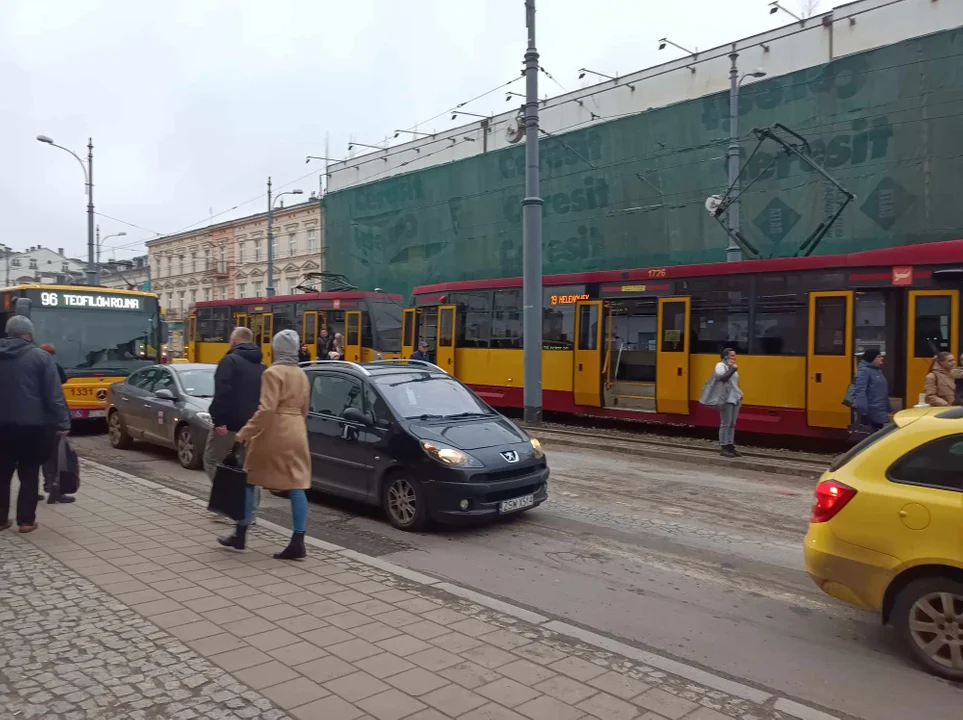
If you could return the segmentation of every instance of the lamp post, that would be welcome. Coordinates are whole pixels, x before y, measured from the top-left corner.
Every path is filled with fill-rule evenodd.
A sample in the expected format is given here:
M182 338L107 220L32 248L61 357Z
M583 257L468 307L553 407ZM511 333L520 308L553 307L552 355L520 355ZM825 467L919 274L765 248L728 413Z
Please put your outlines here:
M268 209L267 222L267 271L268 275L266 289L266 297L273 297L275 294L274 282L273 223L273 219L274 201L288 194L303 194L302 189L297 189L281 193L272 199L272 182L269 176L267 186Z
M525 0L528 45L525 54L526 99L524 112L526 147L525 197L522 201L523 237L523 301L524 421L530 425L540 425L542 416L542 238L542 202L539 186L538 72L539 66L536 42L535 0Z
M113 237L121 237L126 236L127 233L123 231L105 236L103 239L100 236L99 224L96 228L96 261L99 268L101 260L101 251L103 242Z
M88 157L86 166L78 155L67 148L57 144L49 136L39 135L35 138L41 142L63 150L73 156L80 164L84 172L85 182L88 198L87 212L88 258L88 267L86 272L88 285L95 286L99 284L99 271L95 261L94 214L92 172L93 152L92 138L88 138Z
M726 261L741 261L743 258L741 249L733 236L741 231L739 184L740 167L738 126L739 104L739 92L742 81L749 77L761 78L767 74L764 70L757 69L740 77L737 64L738 56L734 46L729 56L731 61L730 74L730 88L728 169L729 193L732 199L729 207L728 216L729 235L726 252Z

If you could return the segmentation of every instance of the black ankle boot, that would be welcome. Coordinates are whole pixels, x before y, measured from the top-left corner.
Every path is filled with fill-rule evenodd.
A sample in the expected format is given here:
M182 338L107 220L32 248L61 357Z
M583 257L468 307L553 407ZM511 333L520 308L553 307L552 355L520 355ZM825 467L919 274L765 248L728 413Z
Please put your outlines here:
M274 554L274 559L291 560L299 560L306 558L306 551L304 542L305 532L294 532L288 546L282 552Z
M727 445L729 453L731 457L742 457L742 454L735 448L734 444Z
M236 525L235 531L234 535L219 537L218 541L222 546L235 549L236 550L244 550L246 546L246 542L247 526Z
M723 445L725 446L720 446L720 455L724 457L731 458L735 456L731 450L732 446L728 445Z

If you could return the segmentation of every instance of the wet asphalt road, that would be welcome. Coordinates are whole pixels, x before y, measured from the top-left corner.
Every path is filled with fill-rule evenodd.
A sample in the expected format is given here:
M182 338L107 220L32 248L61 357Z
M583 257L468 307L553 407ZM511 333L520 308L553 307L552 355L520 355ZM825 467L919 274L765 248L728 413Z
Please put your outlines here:
M963 706L963 688L923 674L905 660L890 629L880 627L876 617L844 606L819 592L804 573L801 544L808 518L813 483L803 479L623 456L612 453L548 447L552 478L549 502L525 515L481 527L410 534L394 530L375 510L316 494L309 512L309 535L459 583L731 677L830 710L869 720L900 720L919 715L935 720L958 720ZM206 499L209 485L203 472L182 470L171 451L138 444L132 451L112 450L105 436L91 428L72 440L84 457ZM261 516L289 528L287 501L264 493Z

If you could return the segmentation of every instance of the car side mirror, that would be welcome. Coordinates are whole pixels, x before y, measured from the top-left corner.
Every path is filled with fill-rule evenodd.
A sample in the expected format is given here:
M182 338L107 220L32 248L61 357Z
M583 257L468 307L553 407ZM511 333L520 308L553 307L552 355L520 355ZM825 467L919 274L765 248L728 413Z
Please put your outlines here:
M159 390L154 393L156 398L163 400L175 401L177 399L175 394L170 390L165 388Z
M369 426L373 424L373 419L369 414L357 409L358 408L349 407L344 410L342 416L345 420Z

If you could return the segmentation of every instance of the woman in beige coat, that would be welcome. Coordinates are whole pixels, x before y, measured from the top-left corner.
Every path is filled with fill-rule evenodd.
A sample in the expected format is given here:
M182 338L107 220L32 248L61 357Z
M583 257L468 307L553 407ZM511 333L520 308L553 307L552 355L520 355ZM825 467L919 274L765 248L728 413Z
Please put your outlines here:
M924 384L925 402L932 406L946 406L953 405L956 397L956 382L951 373L956 364L954 355L948 352L940 352L933 361L930 372L926 375Z
M305 418L309 409L310 388L306 375L298 366L299 336L292 330L284 330L275 335L272 342L273 364L262 374L260 399L258 410L237 434L235 439L246 447L244 468L247 474L248 496L246 518L238 524L234 535L218 539L223 546L244 550L255 486L270 490L288 492L292 508L293 534L287 549L273 556L278 559L303 559L306 555L304 540L307 517L307 500L305 492L311 485L311 465Z

